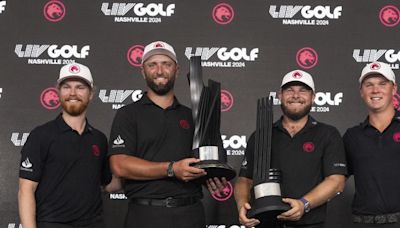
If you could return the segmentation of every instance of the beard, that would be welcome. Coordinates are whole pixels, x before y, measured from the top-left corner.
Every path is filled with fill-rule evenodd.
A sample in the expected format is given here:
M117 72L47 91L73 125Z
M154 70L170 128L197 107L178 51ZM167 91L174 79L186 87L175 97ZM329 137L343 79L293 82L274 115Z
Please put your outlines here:
M289 108L282 103L281 102L281 107L282 111L286 117L287 116L290 119L294 121L300 120L300 119L309 114L309 113L311 109L312 104L311 103L300 110L296 111L292 111L288 109Z
M170 80L168 80L166 84L161 84L157 85L149 76L145 76L147 86L154 92L156 93L156 94L161 96L166 94L171 91L174 87L175 77L171 77Z
M76 98L79 101L75 104L72 104L67 102L69 98L66 100L59 100L61 101L61 105L64 111L68 114L72 116L79 116L87 109L89 101L90 100L84 101L80 99Z

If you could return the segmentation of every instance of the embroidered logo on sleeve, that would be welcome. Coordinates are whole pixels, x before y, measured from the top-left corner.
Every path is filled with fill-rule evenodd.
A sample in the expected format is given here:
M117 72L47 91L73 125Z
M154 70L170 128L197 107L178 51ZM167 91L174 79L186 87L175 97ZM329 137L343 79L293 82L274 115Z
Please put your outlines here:
M33 168L32 170L33 165L30 161L28 157L21 163L20 171L21 170L31 172L33 172Z
M113 145L112 148L121 147L125 147L124 142L124 141L119 134L116 139L113 141Z

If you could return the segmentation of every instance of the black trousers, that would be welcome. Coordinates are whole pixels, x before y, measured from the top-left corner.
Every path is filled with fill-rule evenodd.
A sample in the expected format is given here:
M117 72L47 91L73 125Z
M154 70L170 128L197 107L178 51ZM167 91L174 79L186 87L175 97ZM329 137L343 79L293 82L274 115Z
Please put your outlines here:
M70 225L68 224L57 223L41 222L37 223L37 228L105 228L104 222L103 221L99 221L92 224L85 226Z
M125 228L193 228L205 228L205 216L203 204L200 201L196 203L188 206L176 207L151 206L141 205L130 203L129 202L128 211L125 221Z

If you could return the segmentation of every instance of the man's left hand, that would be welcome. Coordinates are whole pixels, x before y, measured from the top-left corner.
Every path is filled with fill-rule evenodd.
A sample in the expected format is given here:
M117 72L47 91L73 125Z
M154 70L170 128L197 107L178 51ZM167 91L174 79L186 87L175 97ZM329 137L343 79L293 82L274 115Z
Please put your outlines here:
M301 218L304 214L304 205L300 200L288 198L283 198L282 201L290 205L291 209L279 215L278 216L277 218L281 220L290 221L297 221L301 219Z

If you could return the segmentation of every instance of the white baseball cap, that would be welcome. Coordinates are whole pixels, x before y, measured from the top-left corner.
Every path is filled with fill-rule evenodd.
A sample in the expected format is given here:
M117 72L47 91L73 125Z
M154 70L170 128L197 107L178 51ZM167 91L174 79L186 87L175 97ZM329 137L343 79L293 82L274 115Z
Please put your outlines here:
M93 79L89 68L79 63L69 63L71 64L64 65L60 70L59 79L58 77L57 84L60 85L64 80L68 79L72 79L75 78L84 80L92 89L93 87Z
M147 45L144 49L142 60L142 64L149 58L154 55L158 54L165 55L169 57L175 61L177 64L177 60L175 52L172 46L165 42L161 41L156 41Z
M376 61L368 64L363 68L361 75L359 79L359 83L361 84L365 77L372 74L379 74L383 76L388 80L393 82L395 85L395 75L389 64L384 63L382 62Z
M312 76L308 73L304 71L300 70L295 70L290 72L285 75L282 81L281 88L288 83L293 82L300 82L306 85L312 89L315 94L315 89L314 82Z

